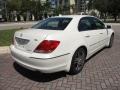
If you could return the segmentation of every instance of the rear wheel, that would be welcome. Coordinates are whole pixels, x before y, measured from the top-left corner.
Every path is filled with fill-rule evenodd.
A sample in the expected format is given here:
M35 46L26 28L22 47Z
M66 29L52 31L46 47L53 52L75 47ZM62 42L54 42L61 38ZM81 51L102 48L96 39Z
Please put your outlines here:
M70 69L69 73L72 74L78 74L83 68L86 58L86 50L83 48L79 48L75 53L72 60Z
M114 34L112 34L110 39L108 48L111 48L113 46L114 38Z

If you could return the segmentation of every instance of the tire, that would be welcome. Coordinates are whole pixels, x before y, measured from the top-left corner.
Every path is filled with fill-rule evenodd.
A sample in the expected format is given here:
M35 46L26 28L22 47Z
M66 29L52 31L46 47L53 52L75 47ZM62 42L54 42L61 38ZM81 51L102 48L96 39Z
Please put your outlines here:
M73 56L73 59L72 60L70 69L69 74L74 75L79 73L83 68L85 63L86 57L86 50L83 48L79 48L75 53Z
M108 48L111 48L113 46L114 38L114 34L112 34L109 42Z

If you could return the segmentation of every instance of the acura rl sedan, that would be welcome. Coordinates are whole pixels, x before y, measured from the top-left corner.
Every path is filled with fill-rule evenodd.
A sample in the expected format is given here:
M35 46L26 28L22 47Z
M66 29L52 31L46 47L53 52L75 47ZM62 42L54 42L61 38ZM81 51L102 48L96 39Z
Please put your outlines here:
M110 25L106 25L96 17L85 15L67 15L65 16L58 16L49 18L40 22L32 27L28 29L22 30L15 32L15 34L13 38L13 42L11 46L10 45L11 54L12 58L19 64L24 67L31 70L38 71L45 73L51 73L61 71L65 71L70 73L71 74L78 74L82 69L84 65L86 60L91 56L101 49L105 47L112 47L113 42L114 38L114 31L112 30Z

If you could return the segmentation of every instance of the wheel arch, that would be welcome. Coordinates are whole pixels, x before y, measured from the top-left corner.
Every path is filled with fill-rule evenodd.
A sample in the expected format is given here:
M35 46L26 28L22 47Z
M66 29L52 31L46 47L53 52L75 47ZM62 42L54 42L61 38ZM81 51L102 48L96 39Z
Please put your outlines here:
M81 48L85 50L85 58L87 56L87 47L83 45L79 47L75 50L73 56L72 54L72 59L70 63L70 65L69 72L71 75L70 71L71 72L70 70L73 68L71 68L72 62L74 59L73 59L76 52L81 49ZM85 60L86 60L87 59L85 59ZM74 75L74 74L73 73L73 75Z
M111 37L113 34L113 37L115 33L113 32L112 32Z
M78 48L74 50L74 53L73 51L71 58L72 56L71 61L70 59L67 65L66 71L69 72L71 65L73 57L76 51L80 48L84 48L86 52L86 56L87 58L88 51L87 47L84 45L79 46Z
M86 57L88 53L87 47L83 45L84 46L80 46L77 50L80 48L84 48L84 49L86 53Z

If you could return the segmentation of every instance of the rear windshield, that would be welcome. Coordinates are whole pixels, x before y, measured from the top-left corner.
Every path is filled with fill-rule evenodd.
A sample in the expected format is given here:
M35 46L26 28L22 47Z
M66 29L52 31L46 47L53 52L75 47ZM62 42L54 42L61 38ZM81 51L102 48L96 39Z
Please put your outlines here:
M47 19L42 21L32 27L33 28L37 29L41 29L54 30L64 30L68 25L72 19L73 18L49 18Z

